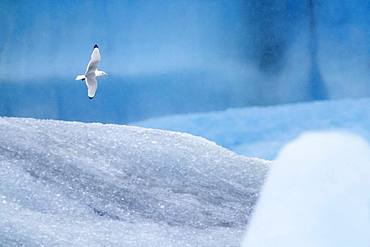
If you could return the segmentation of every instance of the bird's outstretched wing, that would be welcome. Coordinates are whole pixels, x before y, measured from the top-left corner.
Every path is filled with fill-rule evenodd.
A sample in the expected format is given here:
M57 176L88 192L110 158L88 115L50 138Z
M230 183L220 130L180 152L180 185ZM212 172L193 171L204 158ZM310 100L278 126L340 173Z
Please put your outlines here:
M85 73L86 77L89 77L93 72L95 75L95 72L97 68L98 64L100 60L100 54L99 49L97 45L95 45L93 51L91 55L91 58L87 66L86 72Z
M97 79L96 81L95 77L91 78L87 77L86 79L86 83L88 90L88 96L91 100L94 97L97 89Z

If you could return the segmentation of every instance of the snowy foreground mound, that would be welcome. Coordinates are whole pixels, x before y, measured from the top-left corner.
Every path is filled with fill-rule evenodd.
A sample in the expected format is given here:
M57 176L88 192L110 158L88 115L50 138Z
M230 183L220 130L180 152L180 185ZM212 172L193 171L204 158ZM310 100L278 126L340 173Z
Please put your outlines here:
M303 132L311 130L341 129L345 129L361 135L370 141L370 98L365 99L347 100L313 102L285 105L266 107L255 107L234 109L218 112L172 116L154 119L141 122L136 124L144 127L157 128L185 132L204 137L215 142L220 145L243 155L268 159L274 159L279 151L286 143L295 138Z
M124 126L9 118L0 118L0 246L160 246L238 246L269 163L262 160L241 157L206 140L186 134Z
M370 195L369 191L370 185L370 146L364 139L351 134L339 132L326 132L324 133L309 133L303 135L283 148L271 169L247 232L243 247L275 247L279 246L288 247L327 247L331 246L340 247L354 246L359 247L370 247Z

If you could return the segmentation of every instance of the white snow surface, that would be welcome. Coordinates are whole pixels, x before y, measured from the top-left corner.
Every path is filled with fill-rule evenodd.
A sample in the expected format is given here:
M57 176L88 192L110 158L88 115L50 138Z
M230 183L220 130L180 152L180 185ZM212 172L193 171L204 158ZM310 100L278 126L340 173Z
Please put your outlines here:
M330 246L343 247L353 246L360 247L370 247L370 195L369 191L370 185L370 146L364 139L358 136L344 132L315 132L304 134L283 148L270 171L248 228L243 247L274 247L278 246L291 247L326 247Z
M267 161L239 156L204 139L187 134L125 126L13 118L0 118L0 246L160 246L239 246L250 214L269 165Z
M305 131L315 130L338 129L345 129L352 132L358 133L370 141L370 98L352 99L332 101L311 102L265 107L252 107L226 110L218 112L191 114L164 117L155 119L151 119L133 124L139 126L185 132L204 137L215 142L220 145L243 155L268 159L275 159L278 152L284 145Z

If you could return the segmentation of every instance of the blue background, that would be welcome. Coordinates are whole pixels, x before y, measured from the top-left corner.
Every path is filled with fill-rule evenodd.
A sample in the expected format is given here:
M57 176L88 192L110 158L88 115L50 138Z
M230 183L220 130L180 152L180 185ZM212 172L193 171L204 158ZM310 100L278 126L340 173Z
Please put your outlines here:
M191 0L133 1L13 1L1 0L0 5L0 115L119 123L127 123L165 115L221 110L229 108L256 105L269 105L326 99L370 97L370 30L369 1L312 1L313 9L309 1L287 0L213 0L195 1ZM110 75L100 79L96 99L89 101L85 84L73 79L78 74L84 73L94 43L99 44L102 57L100 68Z

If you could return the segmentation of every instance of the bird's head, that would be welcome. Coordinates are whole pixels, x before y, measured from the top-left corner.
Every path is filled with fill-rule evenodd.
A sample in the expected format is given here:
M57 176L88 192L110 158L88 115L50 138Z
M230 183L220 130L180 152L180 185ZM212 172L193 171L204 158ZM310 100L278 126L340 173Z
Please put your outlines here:
M102 71L96 71L96 76L99 76L97 77L102 76L108 75L106 72Z

